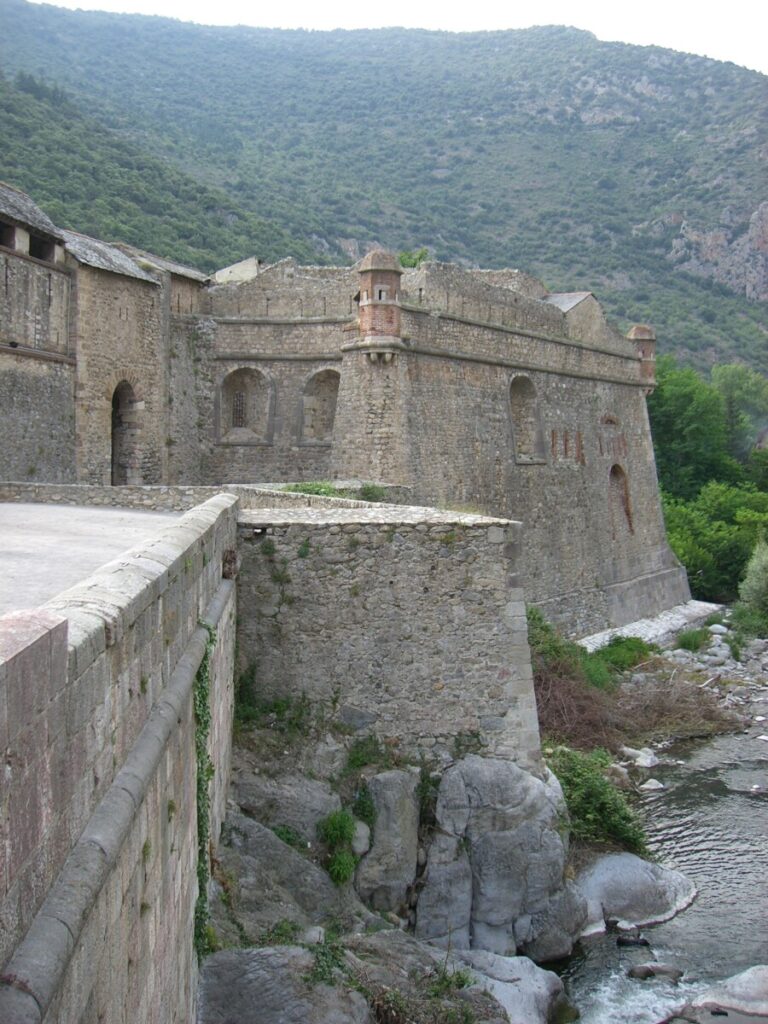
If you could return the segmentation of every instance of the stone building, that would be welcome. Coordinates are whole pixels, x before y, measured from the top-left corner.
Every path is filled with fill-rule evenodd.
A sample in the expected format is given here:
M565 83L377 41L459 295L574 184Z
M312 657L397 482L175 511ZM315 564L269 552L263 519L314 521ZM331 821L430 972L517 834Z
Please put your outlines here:
M0 327L0 404L5 432L0 479L95 484L202 484L361 479L395 485L415 504L448 505L521 520L524 528L518 563L526 593L552 619L579 633L628 622L688 599L687 578L666 544L645 400L654 383L655 338L649 327L635 327L626 338L609 325L591 293L550 294L540 282L515 270L475 271L433 262L405 272L388 253L372 252L354 268L300 267L291 259L264 268L255 258L206 276L149 254L57 229L26 195L4 184L0 188L0 259L4 275Z

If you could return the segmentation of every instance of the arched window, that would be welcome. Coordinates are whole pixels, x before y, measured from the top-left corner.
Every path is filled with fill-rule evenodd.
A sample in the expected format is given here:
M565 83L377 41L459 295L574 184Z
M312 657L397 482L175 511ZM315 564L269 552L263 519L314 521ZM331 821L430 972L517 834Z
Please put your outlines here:
M518 463L545 461L545 450L543 436L540 425L537 397L533 383L527 376L515 376L510 385L509 396L515 458Z
M141 484L141 477L139 459L139 445L140 425L136 399L132 386L126 381L121 381L113 393L111 407L111 485Z
M256 369L244 368L232 372L224 380L221 386L219 408L219 439L228 443L245 443L264 442L269 440L270 413L270 384L266 377Z
M631 502L627 475L621 465L615 464L611 467L609 481L609 503L613 538L617 539L628 532L633 535L634 531Z
M339 373L333 370L324 370L311 377L304 389L302 400L302 418L301 441L331 443L333 434L333 429L340 378Z

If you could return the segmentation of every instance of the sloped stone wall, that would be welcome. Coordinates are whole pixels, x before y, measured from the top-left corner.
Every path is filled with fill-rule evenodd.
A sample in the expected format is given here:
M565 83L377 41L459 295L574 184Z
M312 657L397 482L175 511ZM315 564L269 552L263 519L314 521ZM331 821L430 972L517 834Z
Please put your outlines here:
M523 596L517 577L519 523L419 509L392 507L330 511L264 509L241 513L238 646L241 668L255 665L258 696L302 698L302 694L355 731L373 733L411 755L453 747L457 734L489 753L533 764L539 757L539 741Z

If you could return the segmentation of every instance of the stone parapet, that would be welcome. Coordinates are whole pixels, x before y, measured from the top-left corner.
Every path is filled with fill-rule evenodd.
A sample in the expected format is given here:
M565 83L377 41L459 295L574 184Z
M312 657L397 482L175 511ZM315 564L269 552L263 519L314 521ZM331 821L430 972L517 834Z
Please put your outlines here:
M198 834L193 683L207 648L211 719L209 747L215 769L210 791L211 842L215 846L225 807L231 740L235 599L231 576L236 539L234 495L220 495L186 514L158 538L132 550L38 610L0 619L0 733L11 771L3 792L3 849L12 854L2 865L0 1020L18 1022L185 1022L195 1018L196 961L192 937L197 885ZM201 619L216 629L212 644Z

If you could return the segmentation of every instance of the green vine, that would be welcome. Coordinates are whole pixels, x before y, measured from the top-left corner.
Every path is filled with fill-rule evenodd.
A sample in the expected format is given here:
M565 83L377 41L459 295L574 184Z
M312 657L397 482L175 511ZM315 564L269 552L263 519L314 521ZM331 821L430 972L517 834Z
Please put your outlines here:
M194 943L199 960L214 951L211 941L209 922L208 887L210 878L209 846L210 842L210 782L214 775L214 766L208 750L211 721L210 690L210 667L211 655L216 643L216 630L207 623L201 622L208 635L204 655L196 675L193 690L193 701L195 720L195 745L197 776L196 789L197 811L198 853L197 867L198 895L195 908Z

